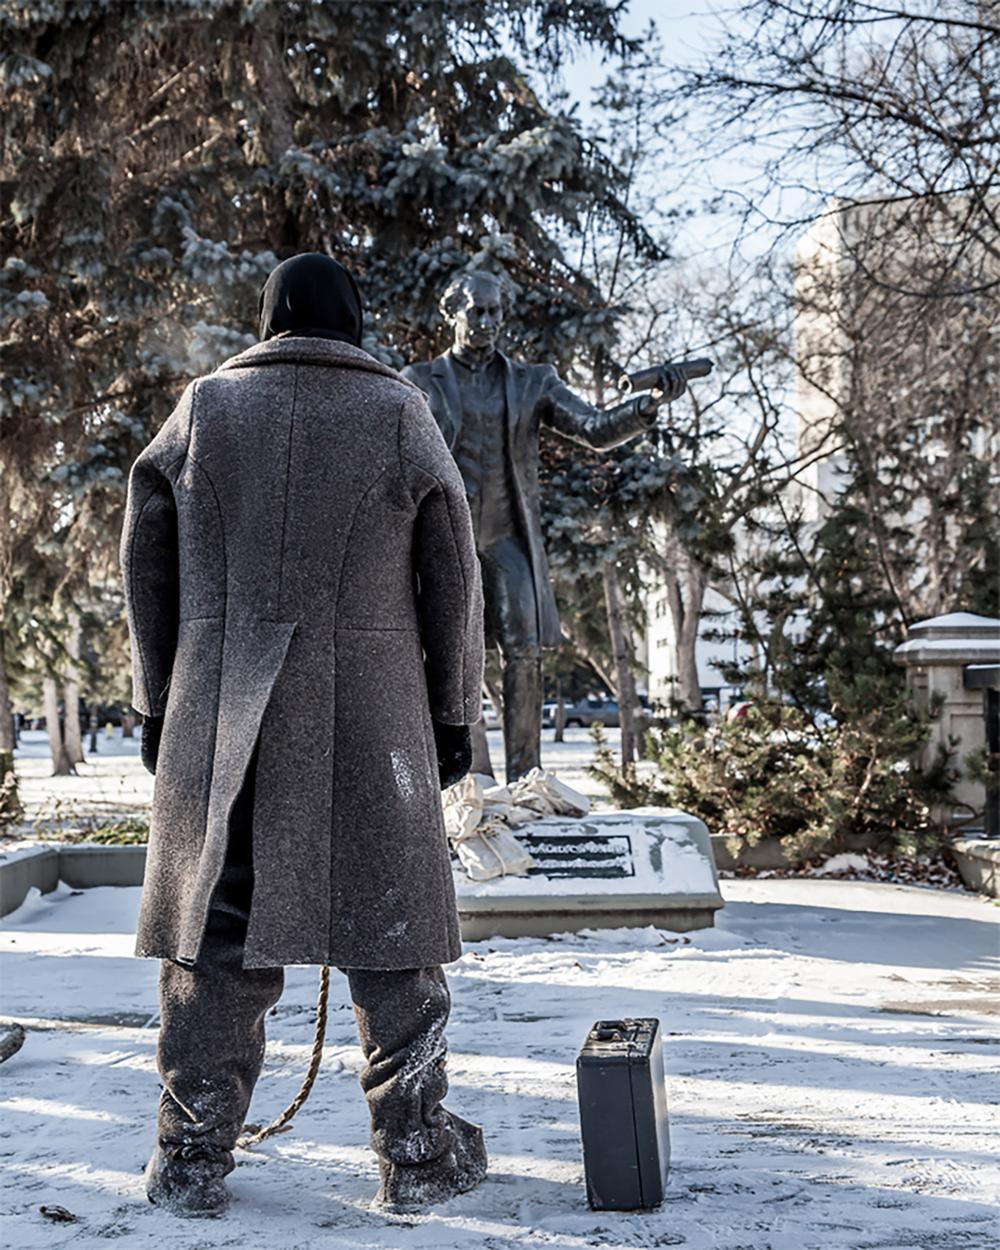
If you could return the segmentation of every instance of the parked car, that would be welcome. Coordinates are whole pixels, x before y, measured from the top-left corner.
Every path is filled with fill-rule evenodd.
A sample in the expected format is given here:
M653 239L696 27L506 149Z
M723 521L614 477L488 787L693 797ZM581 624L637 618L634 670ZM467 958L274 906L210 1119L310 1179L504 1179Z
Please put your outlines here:
M605 727L619 727L619 703L615 700L598 697L590 697L583 700L566 703L566 727L579 727L588 728L597 722Z
M484 698L482 702L482 722L486 729L497 728L500 726L500 719L491 701Z
M601 696L591 696L583 700L565 700L565 726L570 727L579 727L588 728L596 722L611 728L620 727L619 705L616 700ZM558 703L554 700L548 700L543 705L542 723L544 727L554 727ZM645 695L638 696L640 717L647 723L652 720L654 714Z

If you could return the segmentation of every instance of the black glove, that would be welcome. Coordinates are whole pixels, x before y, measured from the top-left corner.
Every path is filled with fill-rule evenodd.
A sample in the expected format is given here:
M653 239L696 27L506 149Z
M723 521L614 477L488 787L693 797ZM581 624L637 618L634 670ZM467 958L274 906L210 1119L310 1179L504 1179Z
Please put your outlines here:
M471 769L472 759L471 734L468 725L455 726L432 721L439 772L440 787L444 789L455 784L467 775Z
M158 755L163 725L163 717L144 717L142 722L141 735L141 759L144 766L149 773L155 775Z

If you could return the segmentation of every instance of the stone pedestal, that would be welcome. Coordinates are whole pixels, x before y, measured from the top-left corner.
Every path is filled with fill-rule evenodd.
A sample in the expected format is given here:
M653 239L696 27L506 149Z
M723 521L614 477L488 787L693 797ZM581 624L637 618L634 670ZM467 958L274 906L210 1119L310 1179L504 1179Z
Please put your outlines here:
M1000 663L1000 620L967 613L952 613L916 623L909 628L907 641L896 649L895 658L906 666L908 684L918 700L929 701L937 695L944 699L942 709L925 752L925 758L932 759L940 744L950 749L957 740L956 763L961 768L966 757L985 746L984 696L982 684L973 684L969 670L976 667L982 672ZM984 806L984 787L964 775L954 787L955 808L943 814L948 823L959 823L968 818L970 811L982 811Z
M645 808L619 812L595 813L581 819L554 817L519 826L515 832L531 852L538 866L527 876L512 876L474 883L456 866L455 880L463 939L473 941L495 936L538 936L596 928L655 927L680 931L713 926L715 911L723 906L708 832L701 820L675 809Z

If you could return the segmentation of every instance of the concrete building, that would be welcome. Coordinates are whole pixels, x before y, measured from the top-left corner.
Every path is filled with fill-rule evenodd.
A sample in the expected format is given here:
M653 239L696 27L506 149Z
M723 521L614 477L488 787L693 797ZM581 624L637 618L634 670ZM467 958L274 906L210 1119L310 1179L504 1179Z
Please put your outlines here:
M928 370L946 373L958 346L975 340L990 323L995 331L995 308L987 295L998 278L997 258L985 244L977 243L968 228L969 198L955 193L916 203L909 201L831 202L800 238L794 254L794 322L796 450L805 460L796 476L806 519L821 520L839 487L846 461L837 429L854 410L868 418L900 401L913 429L921 430L926 457L948 456L947 438L941 434L957 414L948 407L935 411L930 402L906 407L910 380L926 377ZM1000 453L994 420L970 427L968 438L982 457ZM960 377L975 358L965 355ZM925 316L929 306L939 310L936 317Z

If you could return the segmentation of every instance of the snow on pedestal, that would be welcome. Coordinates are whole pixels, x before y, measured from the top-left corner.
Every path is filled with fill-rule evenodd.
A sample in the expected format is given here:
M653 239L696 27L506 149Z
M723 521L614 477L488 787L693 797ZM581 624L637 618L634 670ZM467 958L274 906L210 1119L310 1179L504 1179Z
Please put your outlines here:
M455 882L464 940L473 941L493 936L538 936L589 929L630 928L651 925L676 931L712 927L715 912L723 906L708 833L702 821L676 809L647 807L621 812L598 812L581 819L550 817L516 827L516 835L530 850L538 866L527 876L507 876L483 882L472 882L456 865Z

